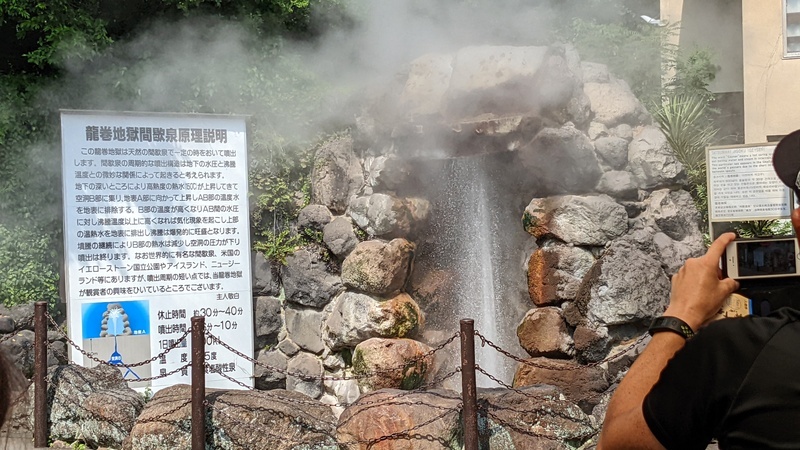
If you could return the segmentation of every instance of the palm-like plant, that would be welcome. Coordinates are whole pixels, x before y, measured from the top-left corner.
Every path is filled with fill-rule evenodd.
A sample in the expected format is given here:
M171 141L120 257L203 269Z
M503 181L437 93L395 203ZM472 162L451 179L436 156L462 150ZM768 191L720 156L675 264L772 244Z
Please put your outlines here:
M693 188L706 183L706 147L712 143L718 129L712 126L708 119L709 110L707 97L699 94L670 93L666 96L662 105L656 112L655 117L673 150L676 157L685 167L690 184Z

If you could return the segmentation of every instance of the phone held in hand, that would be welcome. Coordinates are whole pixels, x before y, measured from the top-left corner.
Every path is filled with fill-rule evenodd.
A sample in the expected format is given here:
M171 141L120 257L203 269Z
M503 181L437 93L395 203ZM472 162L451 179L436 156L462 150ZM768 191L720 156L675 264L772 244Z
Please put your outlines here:
M760 239L738 239L727 245L725 256L725 267L727 276L739 280L770 278L793 277L800 276L798 268L798 258L800 254L796 237L788 237L786 238Z

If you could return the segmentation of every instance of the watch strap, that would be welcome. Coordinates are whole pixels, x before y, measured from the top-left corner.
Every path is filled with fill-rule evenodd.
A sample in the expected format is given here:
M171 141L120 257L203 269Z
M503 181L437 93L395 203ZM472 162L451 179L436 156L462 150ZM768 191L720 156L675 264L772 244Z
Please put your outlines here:
M665 331L670 331L678 334L682 336L686 339L690 339L694 336L694 332L690 326L684 321L678 318L670 316L659 316L654 319L651 324L648 331L652 335L658 332Z

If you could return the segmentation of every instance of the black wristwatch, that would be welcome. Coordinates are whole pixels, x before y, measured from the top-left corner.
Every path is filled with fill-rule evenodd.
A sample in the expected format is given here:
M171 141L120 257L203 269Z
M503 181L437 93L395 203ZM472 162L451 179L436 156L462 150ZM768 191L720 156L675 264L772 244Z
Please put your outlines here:
M665 331L670 331L678 334L688 340L694 336L694 332L690 326L684 321L678 318L669 316L661 316L655 318L650 325L648 332L652 335L658 332Z

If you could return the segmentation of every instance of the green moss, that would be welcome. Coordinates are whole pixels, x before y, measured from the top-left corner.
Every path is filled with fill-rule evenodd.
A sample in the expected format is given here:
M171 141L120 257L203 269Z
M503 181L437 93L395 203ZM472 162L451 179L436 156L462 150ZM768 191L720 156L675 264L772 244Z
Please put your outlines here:
M412 390L421 386L427 369L427 365L424 361L420 361L417 363L408 363L404 369L404 376L399 387L404 390Z
M538 222L537 218L526 211L523 215L522 222L523 222L523 226L525 230L529 230L533 229L538 226Z

